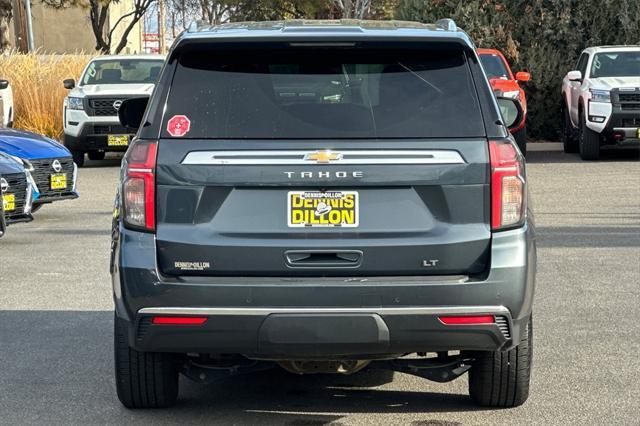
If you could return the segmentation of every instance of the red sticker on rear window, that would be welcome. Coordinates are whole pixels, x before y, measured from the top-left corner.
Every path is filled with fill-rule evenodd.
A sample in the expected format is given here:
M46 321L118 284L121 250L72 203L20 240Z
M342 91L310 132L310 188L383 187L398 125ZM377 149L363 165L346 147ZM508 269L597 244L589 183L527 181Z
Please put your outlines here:
M176 137L183 137L189 132L190 128L190 120L184 115L175 115L168 120L167 125L167 131L171 136Z

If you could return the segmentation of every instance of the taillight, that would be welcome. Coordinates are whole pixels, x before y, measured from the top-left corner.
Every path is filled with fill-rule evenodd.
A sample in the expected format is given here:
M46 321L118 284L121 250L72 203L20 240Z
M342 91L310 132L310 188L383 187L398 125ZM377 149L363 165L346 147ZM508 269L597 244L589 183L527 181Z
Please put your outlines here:
M524 164L521 155L511 140L499 140L489 142L491 170L491 224L492 230L499 230L520 225L524 222L526 211L526 192L524 172Z
M155 172L157 148L157 141L136 141L129 149L124 157L125 167L125 177L123 185L123 200L124 222L128 226L149 231L155 231Z

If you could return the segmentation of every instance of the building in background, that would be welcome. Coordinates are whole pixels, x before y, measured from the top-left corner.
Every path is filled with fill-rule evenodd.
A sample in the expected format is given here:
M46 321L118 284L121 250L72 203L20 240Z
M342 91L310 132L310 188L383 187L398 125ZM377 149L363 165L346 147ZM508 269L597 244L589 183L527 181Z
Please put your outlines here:
M48 53L57 53L96 52L96 42L88 16L87 9L80 7L69 7L58 9L47 6L40 1L36 0L31 5L33 24L34 44L36 49ZM26 26L24 16L24 7L20 7L23 0L14 0L14 14L13 23L9 27L8 39L10 48L26 51ZM116 3L111 3L105 29L109 29L119 18L133 9L133 0L121 0ZM142 53L142 33L141 28L142 20L132 30L127 39L127 46L119 53L126 54ZM125 18L115 31L113 38L116 44L131 18Z

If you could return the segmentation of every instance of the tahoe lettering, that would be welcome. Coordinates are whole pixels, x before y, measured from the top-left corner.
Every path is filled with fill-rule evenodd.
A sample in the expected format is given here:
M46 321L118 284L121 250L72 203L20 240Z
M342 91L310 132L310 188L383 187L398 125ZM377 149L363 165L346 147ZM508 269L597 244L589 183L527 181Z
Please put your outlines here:
M309 179L325 179L336 178L340 179L351 178L363 178L364 176L363 171L355 171L351 172L343 171L323 171L313 172L309 171L299 172L285 171L284 174L290 179L294 178Z

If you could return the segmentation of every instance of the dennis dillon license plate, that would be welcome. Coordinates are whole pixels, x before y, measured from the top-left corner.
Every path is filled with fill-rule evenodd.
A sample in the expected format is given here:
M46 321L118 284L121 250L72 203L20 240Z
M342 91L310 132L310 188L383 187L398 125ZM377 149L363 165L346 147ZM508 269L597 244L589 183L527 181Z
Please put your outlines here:
M14 210L15 210L16 206L15 205L15 194L4 194L2 195L2 199L3 207L5 212L10 212Z
M128 135L108 135L108 146L128 146L129 140L129 139Z
M66 189L67 185L66 174L51 174L50 177L50 187L52 190L61 189Z
M354 191L330 191L326 192L316 191L290 191L288 194L288 227L357 227L359 220L359 200L358 193Z

